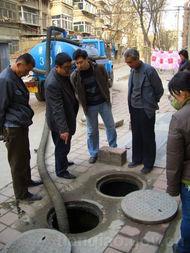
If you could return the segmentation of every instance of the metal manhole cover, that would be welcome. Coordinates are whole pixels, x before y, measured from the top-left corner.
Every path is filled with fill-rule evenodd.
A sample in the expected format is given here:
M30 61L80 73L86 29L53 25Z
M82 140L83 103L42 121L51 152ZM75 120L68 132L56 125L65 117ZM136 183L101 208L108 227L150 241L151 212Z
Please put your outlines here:
M18 239L9 244L4 248L3 253L35 253L64 253L70 253L71 251L71 245L69 239L63 234L62 233L55 230L49 229L35 229L23 233Z
M129 194L122 200L121 205L122 209L126 216L132 219L141 223L150 224L156 224L165 222L170 220L174 217L177 212L178 206L176 201L166 193L153 190L138 190L140 191L136 191Z

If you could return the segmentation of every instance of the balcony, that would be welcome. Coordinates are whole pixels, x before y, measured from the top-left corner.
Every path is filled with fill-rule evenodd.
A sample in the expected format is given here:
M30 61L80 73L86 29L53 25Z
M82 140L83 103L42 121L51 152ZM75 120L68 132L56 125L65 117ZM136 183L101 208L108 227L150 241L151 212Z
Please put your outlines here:
M82 11L83 12L88 14L93 15L95 16L97 11L96 8L96 6L85 0L74 0L74 9L77 10L77 9Z
M31 10L27 9L27 10L23 7L21 5L21 10L19 14L20 14L20 19L21 23L35 26L39 26L39 15L34 9L34 12L31 8Z

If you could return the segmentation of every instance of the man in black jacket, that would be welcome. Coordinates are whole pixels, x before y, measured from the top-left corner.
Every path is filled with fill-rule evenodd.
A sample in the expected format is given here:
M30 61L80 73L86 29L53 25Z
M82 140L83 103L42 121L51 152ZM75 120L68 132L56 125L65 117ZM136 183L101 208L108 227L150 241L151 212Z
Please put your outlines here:
M55 145L55 169L57 177L62 177L68 179L73 179L76 177L67 171L69 164L67 157L70 150L71 138L74 134L76 130L76 118L79 106L74 94L73 88L70 82L71 63L72 59L65 53L59 53L55 59L55 66L50 72L46 80L45 84L46 106L46 113L47 123L52 133L53 141Z
M17 200L28 200L33 201L42 199L42 197L36 194L33 194L28 191L28 186L36 186L42 183L40 180L36 182L31 179L30 158L30 154L28 132L28 128L32 123L32 118L34 113L29 104L29 93L22 80L21 77L28 75L29 71L31 71L35 65L35 62L33 58L30 54L23 54L17 58L16 62L10 67L8 67L0 73L0 127L1 131L4 130L4 136L8 153L8 159L11 169L12 178L13 182L14 193Z

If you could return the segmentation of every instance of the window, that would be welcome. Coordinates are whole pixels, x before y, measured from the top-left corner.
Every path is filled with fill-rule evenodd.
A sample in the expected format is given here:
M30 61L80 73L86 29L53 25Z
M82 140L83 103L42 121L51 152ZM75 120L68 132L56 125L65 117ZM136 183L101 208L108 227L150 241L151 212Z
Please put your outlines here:
M82 32L91 33L92 35L93 31L93 28L91 24L87 22L75 22L74 25L74 31L78 32Z
M16 21L17 19L17 5L13 3L2 0L1 0L0 11L0 19L4 19L5 18Z
M14 54L15 52L19 51L19 41L11 41L11 43L9 43L9 52L10 54Z
M43 13L42 14L42 25L43 29L46 29L47 27L47 14Z
M73 6L73 0L64 0L65 3L71 6Z
M24 23L30 24L33 25L39 25L39 18L38 11L32 9L27 7L21 7L20 16L21 21Z
M73 19L72 17L67 15L62 14L57 16L52 16L52 24L56 26L60 27L66 30L72 31L73 29Z

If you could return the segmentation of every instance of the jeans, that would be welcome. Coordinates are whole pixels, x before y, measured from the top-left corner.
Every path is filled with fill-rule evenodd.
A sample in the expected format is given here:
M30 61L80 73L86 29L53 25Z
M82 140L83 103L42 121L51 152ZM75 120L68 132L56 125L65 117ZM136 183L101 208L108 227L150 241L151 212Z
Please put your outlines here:
M190 253L190 188L188 191L188 187L183 184L182 183L181 189L181 193L180 193L182 205L182 213L181 232L181 238L178 243L177 246L177 251L180 253Z
M68 167L68 161L67 156L70 150L70 140L68 140L67 144L60 138L59 133L52 131L52 138L55 145L55 171L57 176L59 176L63 175L66 171Z
M111 109L111 105L105 102L103 103L98 105L92 106L88 106L88 109L86 114L87 128L87 144L89 153L91 157L97 157L97 156L99 149L99 138L98 119L98 113L100 114L104 123L106 130L107 139L110 147L117 147L117 136L116 132L115 125Z

